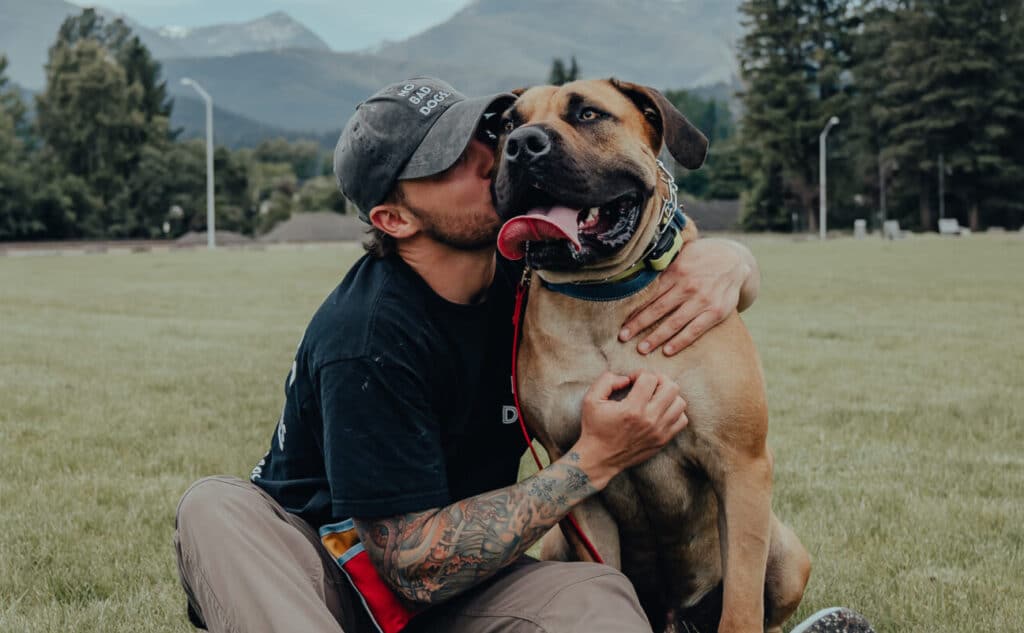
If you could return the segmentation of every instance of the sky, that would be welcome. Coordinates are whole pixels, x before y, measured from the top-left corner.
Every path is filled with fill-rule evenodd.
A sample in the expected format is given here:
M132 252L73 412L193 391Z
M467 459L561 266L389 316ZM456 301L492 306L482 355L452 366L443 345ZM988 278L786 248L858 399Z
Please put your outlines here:
M228 22L243 22L277 11L284 11L313 31L337 51L363 50L378 44L383 40L401 40L446 20L471 0L328 0L99 0L96 4L127 15L147 27L177 26L192 27ZM95 3L75 0L75 4L90 5Z

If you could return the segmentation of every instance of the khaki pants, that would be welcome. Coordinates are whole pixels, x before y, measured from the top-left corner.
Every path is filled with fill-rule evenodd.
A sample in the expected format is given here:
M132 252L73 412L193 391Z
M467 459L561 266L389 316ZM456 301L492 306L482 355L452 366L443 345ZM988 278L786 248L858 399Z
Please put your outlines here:
M375 627L345 577L321 544L313 527L282 509L270 496L250 482L228 477L209 477L196 482L184 495L178 507L174 540L180 576L194 619L203 621L212 633L317 632L376 633ZM417 617L405 631L409 633L445 632L466 633L524 632L534 633L626 633L651 631L631 584L622 574L607 566L585 563L533 562L525 558L466 593Z

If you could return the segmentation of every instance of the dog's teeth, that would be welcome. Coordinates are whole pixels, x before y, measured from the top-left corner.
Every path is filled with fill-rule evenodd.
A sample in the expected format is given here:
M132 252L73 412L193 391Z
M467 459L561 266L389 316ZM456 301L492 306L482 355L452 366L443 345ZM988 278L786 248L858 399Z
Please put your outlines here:
M599 207L592 207L583 221L579 223L580 228L594 225L597 221L600 213Z

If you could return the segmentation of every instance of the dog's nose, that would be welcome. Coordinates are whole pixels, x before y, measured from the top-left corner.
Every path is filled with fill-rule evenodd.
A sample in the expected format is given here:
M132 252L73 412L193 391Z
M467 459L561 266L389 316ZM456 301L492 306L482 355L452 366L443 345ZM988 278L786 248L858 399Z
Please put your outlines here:
M528 164L551 151L551 140L549 136L542 128L535 126L527 126L514 130L507 139L504 150L505 157L509 162L514 163Z

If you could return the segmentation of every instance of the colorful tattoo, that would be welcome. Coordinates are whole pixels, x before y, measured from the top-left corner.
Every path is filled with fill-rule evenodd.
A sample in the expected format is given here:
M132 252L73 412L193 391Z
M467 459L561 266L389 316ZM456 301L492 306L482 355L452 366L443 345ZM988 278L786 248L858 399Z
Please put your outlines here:
M360 537L376 568L399 596L411 603L432 604L443 602L474 586L520 556L563 518L574 505L596 492L585 472L570 463L579 462L580 456L574 452L529 478L515 485L462 500L444 508L381 519L354 521Z

